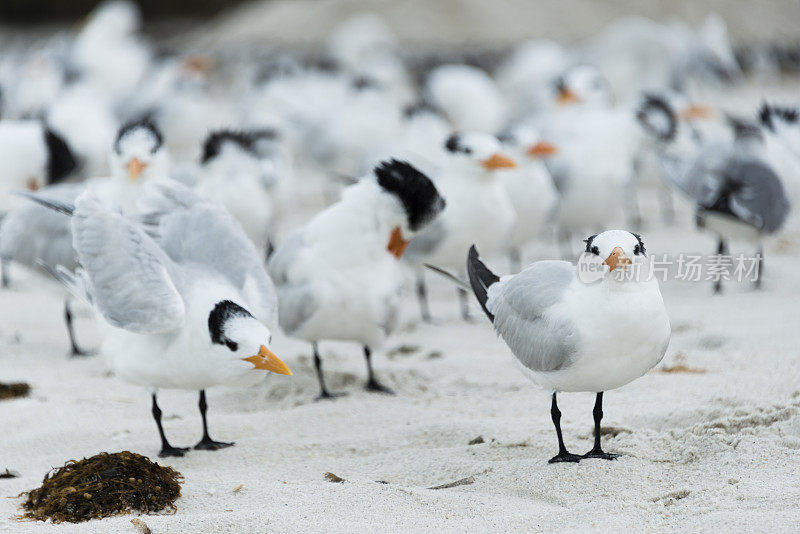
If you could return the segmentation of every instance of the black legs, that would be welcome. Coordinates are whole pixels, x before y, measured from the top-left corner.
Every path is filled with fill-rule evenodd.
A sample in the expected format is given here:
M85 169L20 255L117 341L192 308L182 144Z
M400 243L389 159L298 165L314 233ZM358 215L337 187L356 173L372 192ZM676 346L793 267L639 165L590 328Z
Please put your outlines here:
M727 255L727 245L724 239L720 235L718 242L717 256L720 256L720 262L724 261L722 257L723 256ZM719 294L722 290L722 281L721 277L714 282L713 291L714 294Z
M464 289L458 288L457 290L459 298L460 303L461 315L463 320L469 322L471 321L471 317L469 309L469 294Z
M159 454L159 457L181 457L189 448L177 448L170 445L165 435L161 421L162 413L157 403L156 394L152 393L152 414L156 422L162 444L162 448Z
M509 251L509 257L510 273L519 273L522 268L522 262L521 253L520 249L516 247L512 247Z
M162 412L158 405L156 394L152 393L152 414L156 422L162 444L162 448L159 453L159 457L182 457L189 448L174 447L170 445L166 437L162 424ZM203 427L203 436L201 441L193 448L197 450L216 450L231 446L235 443L218 442L211 439L208 432L207 420L206 416L207 406L205 391L201 390L199 398L199 407L202 419Z
M548 463L569 462L578 462L581 458L580 456L569 453L564 444L560 423L561 417L561 413L557 405L556 393L554 392L552 396L551 413L552 420L556 430L558 441L559 450L557 455L550 459Z
M200 450L216 450L234 445L234 442L218 442L211 439L208 432L207 420L206 415L207 409L207 405L205 391L201 389L199 396L199 407L202 419L203 427L203 436L200 442L195 445L193 449Z
M416 272L416 289L422 320L427 323L432 323L432 318L430 313L427 295L427 289L423 272L421 270Z
M364 388L369 391L380 393L393 395L394 391L380 383L376 377L373 369L371 357L371 351L369 347L365 345L363 349L367 367L367 381ZM313 400L317 401L325 399L331 399L346 395L346 393L332 393L326 388L324 377L322 370L321 359L319 355L318 345L314 342L313 346L314 358L314 362L320 387L320 394Z
M65 321L71 345L71 357L85 356L90 355L90 353L81 349L76 343L73 322L73 318L69 302L67 299L65 302Z
M393 395L394 393L391 389L379 383L375 377L371 360L371 351L368 346L364 346L363 348L367 366L368 380L364 388L369 391Z
M760 244L757 253L757 260L755 268L756 276L753 286L756 290L761 288L761 281L763 276L764 264L764 250L763 245Z
M422 321L429 324L434 322L430 313L427 291L424 275L422 271L417 271L416 276L416 291L419 304ZM460 305L460 311L462 319L466 321L471 321L471 316L469 310L469 294L463 289L459 288L457 289ZM466 277L462 273L462 278Z
M620 455L605 453L601 448L601 442L600 425L603 415L602 406L603 392L597 393L597 395L593 412L594 424L594 446L589 452L582 456L569 453L564 444L560 423L561 417L561 413L557 405L556 393L552 394L551 414L552 420L556 430L558 441L559 450L557 455L550 459L548 463L569 462L577 462L582 459L597 458L612 460Z
M4 260L0 259L0 287L5 288L9 286L8 261L9 260Z
M616 459L619 455L604 452L601 447L601 422L603 415L602 406L603 392L597 393L595 405L593 410L594 426L594 445L592 449L583 456L583 458L597 458L611 460Z
M571 245L572 236L571 232L562 229L556 233L557 236L558 244L561 249L562 259L566 261L573 261L575 253Z
M313 400L317 401L325 399L332 399L346 394L344 393L330 393L326 387L321 365L321 359L319 355L317 343L313 343L314 362L320 388L320 394Z

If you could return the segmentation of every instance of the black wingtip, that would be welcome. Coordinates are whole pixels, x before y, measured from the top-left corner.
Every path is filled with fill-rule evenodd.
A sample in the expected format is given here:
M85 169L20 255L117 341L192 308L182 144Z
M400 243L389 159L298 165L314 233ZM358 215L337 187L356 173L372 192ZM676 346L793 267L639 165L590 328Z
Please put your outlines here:
M467 261L467 271L473 291L477 299L483 310L491 322L494 322L494 315L487 309L486 304L488 297L487 291L490 286L499 281L499 277L486 267L486 265L481 261L477 250L474 244L469 249Z
M14 194L27 198L46 207L69 216L73 215L75 209L74 204L44 197L39 194L29 191L15 191Z

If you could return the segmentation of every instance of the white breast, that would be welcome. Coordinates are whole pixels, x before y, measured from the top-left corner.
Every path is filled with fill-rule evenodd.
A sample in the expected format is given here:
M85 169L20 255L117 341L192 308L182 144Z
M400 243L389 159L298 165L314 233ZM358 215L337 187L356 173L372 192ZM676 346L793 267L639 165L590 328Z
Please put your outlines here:
M630 281L621 284L606 280L593 286L577 283L568 290L563 300L548 311L548 315L573 321L578 339L578 350L573 359L573 363L563 370L544 372L534 372L527 370L526 375L542 387L558 391L600 392L620 387L642 376L662 359L667 347L671 331L668 317L656 280L651 280L639 283Z

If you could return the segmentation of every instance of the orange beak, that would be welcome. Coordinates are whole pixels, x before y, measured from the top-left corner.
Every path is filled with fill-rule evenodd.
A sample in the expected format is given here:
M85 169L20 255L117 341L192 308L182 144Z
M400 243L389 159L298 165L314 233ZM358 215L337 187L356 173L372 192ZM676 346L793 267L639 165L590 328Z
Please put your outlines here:
M713 109L708 106L692 104L689 107L681 111L680 116L684 121L689 121L701 119L710 119L713 115Z
M402 231L399 227L395 227L392 232L386 249L399 260L404 253L410 241L404 239Z
M195 55L187 56L183 61L183 68L190 73L197 73L206 76L210 74L214 67L214 60L211 56Z
M540 141L530 147L527 151L527 155L537 158L542 158L549 157L554 155L558 153L558 148L554 145L545 141Z
M608 257L603 263L609 266L611 272L615 269L620 266L626 266L632 263L630 259L626 255L621 247L615 247L612 252Z
M26 188L31 191L37 191L39 188L39 183L37 179L35 178L29 178L26 182Z
M576 94L570 90L566 88L561 88L556 97L556 101L560 106L564 106L575 103L579 102L580 98Z
M247 358L242 358L243 360L251 363L255 366L254 369L260 369L269 371L277 374L288 375L292 375L291 371L286 364L275 355L265 346L261 345L260 349L258 354Z
M484 167L488 170L494 170L504 168L515 168L516 164L513 160L502 154L496 153L489 158L481 162Z
M134 157L128 163L126 167L131 181L136 181L143 171L148 165L139 161L138 158Z

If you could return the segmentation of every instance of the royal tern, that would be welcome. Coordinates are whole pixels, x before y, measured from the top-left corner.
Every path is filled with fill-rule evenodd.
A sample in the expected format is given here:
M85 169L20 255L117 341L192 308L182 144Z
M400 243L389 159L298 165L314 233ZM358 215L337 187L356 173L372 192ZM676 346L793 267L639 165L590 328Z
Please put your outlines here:
M344 191L341 200L315 216L308 224L292 233L278 248L270 260L269 271L276 285L279 300L281 328L290 335L313 343L315 365L321 389L319 399L333 397L325 385L318 348L319 341L336 340L359 342L364 348L368 374L367 389L382 392L390 391L376 380L372 367L371 351L380 346L396 326L402 294L403 276L399 261L412 237L429 224L444 207L445 203L428 177L406 162L391 160L375 166L374 171Z
M59 184L39 189L49 199L71 203L86 190L91 190L104 202L124 212L135 211L137 200L142 193L144 184L167 179L169 171L169 157L163 145L160 131L154 124L148 121L125 124L119 131L109 156L111 176L92 178L83 182ZM8 283L5 267L10 261L38 271L42 268L52 273L59 265L71 270L78 266L73 244L73 237L69 220L38 204L27 202L13 209L0 224L0 259L3 263L2 277L4 285ZM65 296L64 315L70 341L72 357L88 354L79 347L75 339L71 306L71 297L68 292Z
M657 281L640 266L645 254L645 245L638 235L623 230L610 230L588 238L586 242L587 261L602 268L598 280L587 280L579 275L575 265L564 261L537 261L518 274L500 277L490 271L481 260L474 245L469 251L467 266L470 282L477 299L499 335L511 350L525 375L537 385L552 392L551 416L557 433L559 452L549 462L576 462L584 458L614 459L616 455L603 452L600 441L603 392L620 387L643 375L663 359L670 337L670 324ZM563 440L556 397L558 392L595 392L596 400L593 412L595 427L593 448L583 456L569 453Z
M546 223L551 221L558 202L558 194L545 163L546 159L557 153L557 147L543 139L535 129L525 126L518 126L505 132L500 138L506 151L518 164L518 168L500 170L498 174L507 192L516 213L514 229L509 242L509 252L512 272L519 272L522 267L522 248L531 241L543 235Z
M447 207L435 222L420 232L409 244L406 259L417 269L417 292L423 321L431 322L422 267L426 263L445 268L463 270L463 253L473 241L489 252L504 252L512 233L516 214L508 194L496 171L515 168L516 163L503 153L501 143L493 136L477 132L453 133L445 142L446 156L444 169L435 179L436 186L447 201ZM466 293L459 288L462 318L469 319L469 313Z
M261 259L241 228L224 209L208 202L178 183L153 185L153 191L142 198L141 224L111 209L91 191L84 192L73 204L49 199L43 194L26 194L34 201L71 216L72 233L80 268L74 272L60 267L57 272L69 289L89 301L110 326L103 344L103 352L114 375L152 390L152 411L163 446L158 456L182 456L187 449L170 446L164 432L156 396L159 388L197 389L204 434L194 449L215 450L234 444L212 440L208 434L206 388L222 384L250 384L266 375L252 372L258 370L290 375L290 369L266 347L271 344L271 327L276 322L277 304L273 286L261 263Z

